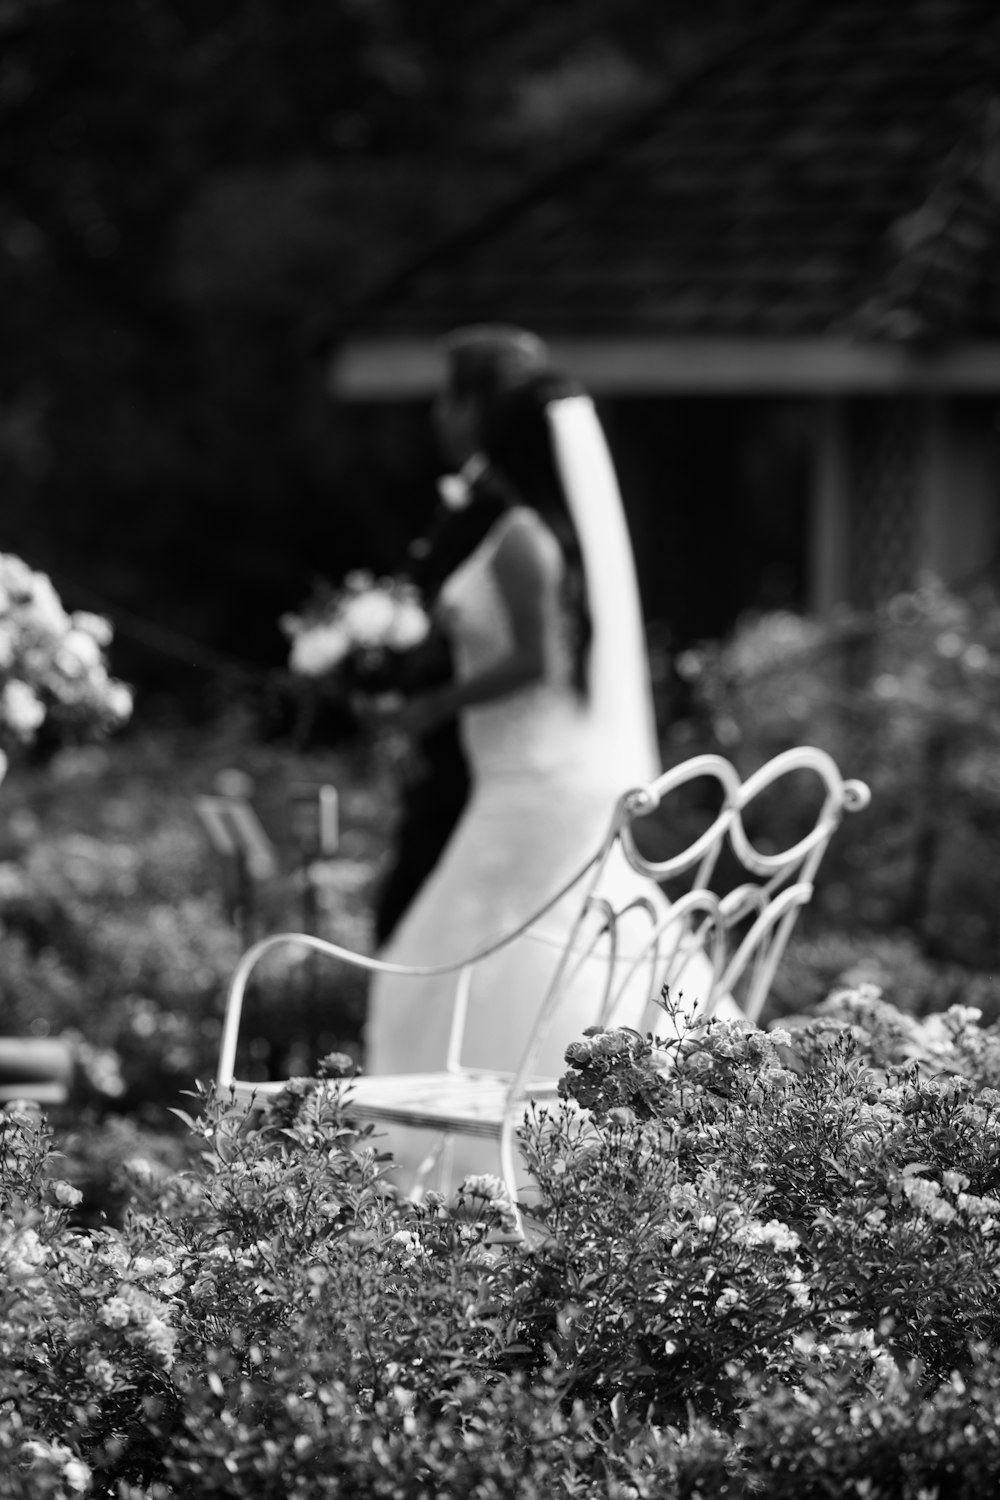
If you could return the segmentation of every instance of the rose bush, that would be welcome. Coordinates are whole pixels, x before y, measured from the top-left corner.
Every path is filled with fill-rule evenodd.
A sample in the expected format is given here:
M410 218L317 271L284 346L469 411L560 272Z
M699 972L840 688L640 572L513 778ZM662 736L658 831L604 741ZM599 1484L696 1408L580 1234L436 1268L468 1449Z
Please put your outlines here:
M92 1494L131 1500L224 1497L621 1497L861 1495L878 1499L990 1494L1000 1478L1000 1032L967 1007L917 1021L862 984L831 995L815 1017L771 1033L726 1022L693 1029L668 1010L660 1038L594 1030L569 1047L560 1106L527 1117L521 1143L537 1184L523 1241L510 1241L510 1205L495 1178L468 1179L457 1200L402 1201L390 1186L378 1137L351 1121L349 1057L328 1058L320 1078L295 1080L257 1123L210 1094L190 1113L190 1153L181 1168L141 1156L126 1162L130 1206L120 1228L79 1226L74 1195L37 1117L18 1111L0 1118L2 1442L14 1498Z
M44 728L51 742L100 736L123 726L133 713L131 689L110 675L105 654L112 639L112 627L105 618L85 611L67 612L47 575L36 571L14 554L0 554L0 751L4 756L1 772L11 749L33 743Z

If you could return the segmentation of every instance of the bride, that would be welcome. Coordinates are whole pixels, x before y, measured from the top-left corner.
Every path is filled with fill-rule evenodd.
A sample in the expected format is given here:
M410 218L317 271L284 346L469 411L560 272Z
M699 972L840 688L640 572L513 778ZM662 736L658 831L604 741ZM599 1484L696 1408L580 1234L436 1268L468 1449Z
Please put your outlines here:
M418 732L457 715L472 776L472 798L441 859L379 957L397 964L434 965L461 959L514 929L575 874L600 845L621 792L653 780L660 770L633 558L614 472L593 404L571 381L550 371L530 375L489 404L478 433L485 473L479 484L503 500L497 521L440 590L437 610L456 662L454 682L410 703L401 713L403 726ZM522 936L480 965L473 980L461 1062L471 1067L514 1069L579 904L578 890L545 917L541 937ZM414 978L380 972L370 990L364 1069L370 1075L432 1071L444 1066L455 976ZM574 983L556 1012L535 1067L540 1074L559 1076L566 1046L595 1018L594 987ZM600 890L618 909L638 894L664 905L659 889L620 859L605 870ZM397 1129L385 1141L401 1168L394 1177L402 1187L433 1145L431 1132ZM456 1177L493 1166L493 1148L461 1137L454 1142ZM636 991L628 1024L656 1029L646 981ZM446 396L438 409L444 433L463 417ZM648 919L636 913L640 933L648 932Z

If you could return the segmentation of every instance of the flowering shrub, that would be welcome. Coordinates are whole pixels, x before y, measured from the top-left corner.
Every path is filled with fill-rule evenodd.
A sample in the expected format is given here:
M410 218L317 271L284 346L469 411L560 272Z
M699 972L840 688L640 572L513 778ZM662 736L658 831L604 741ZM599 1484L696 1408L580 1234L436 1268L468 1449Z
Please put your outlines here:
M44 768L21 764L0 789L0 1035L62 1036L72 1042L80 1067L71 1106L133 1114L153 1129L169 1128L168 1106L180 1103L180 1092L215 1074L225 988L245 939L229 904L229 870L215 857L194 809L197 796L211 790L220 767L242 766L255 782L255 805L276 849L278 870L254 889L258 930L310 927L362 951L371 941L370 889L392 800L385 786L364 767L365 783L347 756L326 750L321 757L254 742L241 720L208 731L134 732L117 744L62 748ZM321 970L295 953L267 965L259 992L248 1004L244 1064L250 1077L266 1077L269 1059L296 1072L307 1071L326 1050L356 1045L363 1012L363 982L346 982L334 967ZM338 785L343 816L342 851L329 866L313 913L304 912L303 865L289 812L288 788L324 781Z
M17 1035L60 1035L73 1042L88 1090L117 1108L146 1109L174 1096L196 1076L211 1076L218 1036L217 996L239 954L239 937L226 918L219 892L211 888L202 841L192 818L191 827L107 837L38 833L12 859L0 860L0 1006L3 1031ZM186 872L189 890L176 889L182 872Z
M667 757L681 759L713 742L747 774L773 755L793 745L811 743L829 751L847 776L863 778L872 788L872 802L863 819L850 820L827 855L815 902L826 923L846 920L879 931L905 930L917 936L926 957L995 970L1000 948L994 913L1000 850L1000 595L985 586L960 597L929 578L867 616L843 611L822 623L782 612L742 620L730 639L681 654L676 665L693 696L694 719L674 726L668 734ZM758 833L777 848L794 841L812 821L816 784L803 776L801 786L761 799Z
M378 1139L350 1119L351 1059L329 1057L318 1079L295 1079L254 1128L223 1099L208 1096L190 1122L193 1149L181 1172L140 1157L126 1163L132 1206L120 1229L75 1227L74 1190L47 1155L45 1127L23 1111L0 1116L0 1359L3 1363L1 1440L13 1500L89 1493L131 1500L350 1496L621 1497L861 1495L876 1500L993 1493L1000 1473L1000 1035L966 1008L916 1022L863 986L832 995L818 1017L782 1032L720 1022L693 1029L675 1016L661 1039L596 1028L568 1049L562 1106L527 1117L521 1141L537 1184L524 1241L510 1239L511 1206L496 1178L469 1178L453 1204L432 1193L413 1205L388 1186Z
M974 971L963 965L927 958L913 932L850 932L824 926L807 912L792 938L774 978L765 1008L765 1019L786 1016L797 1008L810 1014L832 990L865 982L876 984L891 1003L910 1015L923 1016L947 1009L952 1004L967 1003L980 1009L988 1022L1000 1020L1000 980L995 973Z
M0 750L5 756L12 748L31 743L44 725L51 738L58 740L104 734L123 725L132 714L131 690L108 674L105 652L112 639L111 625L103 617L83 611L67 614L49 578L10 554L0 554Z

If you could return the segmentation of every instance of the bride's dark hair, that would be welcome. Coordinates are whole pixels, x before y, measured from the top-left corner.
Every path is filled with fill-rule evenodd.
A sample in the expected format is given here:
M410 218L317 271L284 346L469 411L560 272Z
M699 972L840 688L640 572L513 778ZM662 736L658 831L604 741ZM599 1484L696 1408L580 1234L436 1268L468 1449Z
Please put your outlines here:
M582 387L571 378L550 369L528 373L492 398L483 411L480 434L480 447L498 481L509 493L511 502L528 505L540 515L557 538L566 562L562 593L573 632L574 685L582 694L586 689L586 665L592 631L584 566L579 540L557 466L546 409L552 401L583 394Z

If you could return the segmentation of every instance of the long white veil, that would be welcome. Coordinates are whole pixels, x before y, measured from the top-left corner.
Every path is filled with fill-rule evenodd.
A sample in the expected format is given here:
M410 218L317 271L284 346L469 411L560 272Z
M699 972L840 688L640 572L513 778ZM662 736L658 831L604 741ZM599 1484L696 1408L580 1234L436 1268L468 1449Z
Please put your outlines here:
M592 399L581 395L557 399L547 407L557 466L581 546L593 630L589 666L589 691L594 718L606 740L609 764L623 789L652 781L661 770L645 635L632 547L613 463Z

